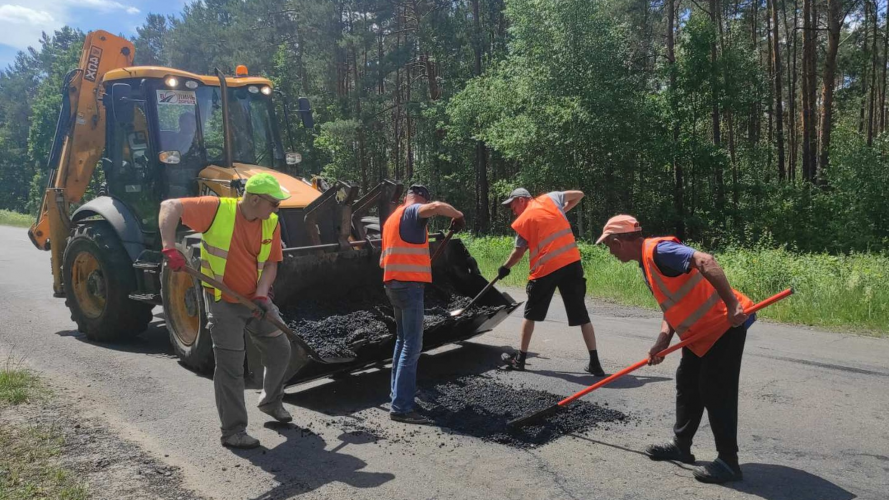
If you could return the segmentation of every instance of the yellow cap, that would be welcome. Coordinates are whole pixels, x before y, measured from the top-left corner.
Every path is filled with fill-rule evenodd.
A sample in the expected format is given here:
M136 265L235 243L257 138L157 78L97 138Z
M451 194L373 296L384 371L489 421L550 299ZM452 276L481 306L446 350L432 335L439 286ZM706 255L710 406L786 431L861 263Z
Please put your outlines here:
M276 178L272 175L265 172L261 172L250 177L245 186L246 193L267 195L279 200L286 200L291 196L289 191L281 186Z

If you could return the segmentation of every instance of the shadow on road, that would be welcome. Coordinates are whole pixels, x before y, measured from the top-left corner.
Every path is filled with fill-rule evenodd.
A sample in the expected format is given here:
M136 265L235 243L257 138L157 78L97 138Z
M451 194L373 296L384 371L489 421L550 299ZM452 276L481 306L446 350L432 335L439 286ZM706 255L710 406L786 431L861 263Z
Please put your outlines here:
M108 342L98 342L90 340L82 333L76 330L64 330L55 333L61 337L70 337L84 343L111 350L152 355L165 358L177 358L169 342L169 334L163 320L156 320L149 324L146 330L137 336Z
M289 424L281 424L271 422L264 425L268 428L274 430L285 438L284 442L272 449L263 447L252 450L232 450L232 452L274 476L274 480L280 484L253 499L264 500L287 498L314 490L330 483L341 482L355 488L375 488L395 478L394 474L383 472L366 472L361 470L368 464L359 458L341 452L344 448L373 442L373 437L365 434L357 436L347 433L339 436L340 443L327 451L325 439L312 431Z
M626 375L604 386L613 389L629 389L641 387L647 384L672 380L670 377L645 376ZM531 372L545 376L557 378L584 386L589 386L603 379L605 377L596 377L587 373L581 373L547 370L531 371Z
M781 465L754 463L741 464L744 475L744 481L727 485L726 487L735 490L757 496L766 500L785 500L808 499L831 500L852 500L858 496L829 481L813 474L797 469Z
M387 369L373 370L335 379L318 386L285 395L284 402L329 415L342 416L349 415L373 407L388 410L387 405L390 395L391 370ZM473 343L464 343L459 346L440 353L425 353L420 357L419 366L418 386L421 388L431 381L484 373L494 369L499 364L500 356L505 348Z

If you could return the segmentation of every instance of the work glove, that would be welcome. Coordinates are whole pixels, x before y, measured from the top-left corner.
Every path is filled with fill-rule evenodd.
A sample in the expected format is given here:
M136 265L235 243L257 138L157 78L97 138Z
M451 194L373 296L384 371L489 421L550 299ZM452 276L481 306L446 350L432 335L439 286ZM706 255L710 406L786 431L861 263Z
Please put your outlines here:
M283 322L276 307L269 297L265 296L257 296L253 298L254 304L258 305L258 310L253 311L253 315L256 319L261 320L266 318L275 319L281 322Z
M456 233L461 231L466 227L466 222L465 217L461 217L452 219L449 229L454 231Z
M172 271L177 272L182 270L187 264L184 256L175 247L170 249L163 249L162 252L164 256L167 260L167 265Z
M497 275L498 279L503 279L509 275L511 271L510 270L510 269L504 266L500 266L502 267L499 267Z

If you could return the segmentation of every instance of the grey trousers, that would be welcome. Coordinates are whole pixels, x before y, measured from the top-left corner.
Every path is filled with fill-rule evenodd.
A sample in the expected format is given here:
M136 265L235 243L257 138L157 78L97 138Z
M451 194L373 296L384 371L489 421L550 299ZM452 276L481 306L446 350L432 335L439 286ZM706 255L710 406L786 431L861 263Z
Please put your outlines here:
M245 389L244 372L245 350L245 331L250 335L260 353L264 369L263 388L258 405L261 408L282 405L284 377L290 360L291 345L286 335L267 321L255 319L246 306L223 301L215 302L212 296L205 293L205 298L208 305L208 325L213 343L216 365L213 379L216 403L221 423L221 430L223 439L246 430L248 419L244 396Z

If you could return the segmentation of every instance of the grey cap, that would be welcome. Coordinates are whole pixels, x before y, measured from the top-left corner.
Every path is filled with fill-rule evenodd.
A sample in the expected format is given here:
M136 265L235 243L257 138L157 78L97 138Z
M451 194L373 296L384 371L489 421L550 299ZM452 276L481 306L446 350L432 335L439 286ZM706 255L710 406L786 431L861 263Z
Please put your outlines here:
M501 205L509 205L514 199L519 198L532 198L531 194L527 189L523 188L517 188L510 193L510 197L505 200Z

